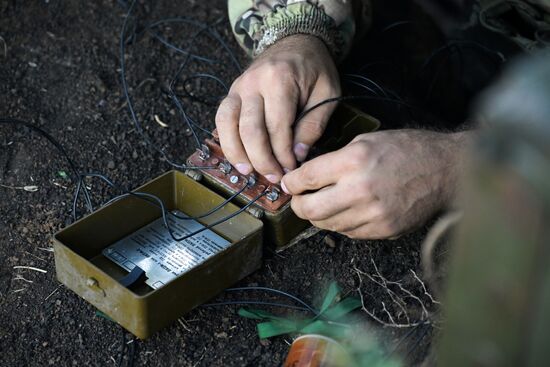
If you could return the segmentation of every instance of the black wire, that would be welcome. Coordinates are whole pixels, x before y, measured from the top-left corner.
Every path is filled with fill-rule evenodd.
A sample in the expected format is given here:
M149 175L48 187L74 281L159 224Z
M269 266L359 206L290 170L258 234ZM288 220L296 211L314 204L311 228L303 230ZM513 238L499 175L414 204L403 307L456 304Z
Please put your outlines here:
M198 55L192 53L184 49L182 49L176 46L168 41L157 33L152 31L149 31L150 34L160 42L169 48L175 51L184 55L188 55L193 59L194 59L212 64L220 63L219 62L219 61L211 59Z
M28 128L38 133L47 139L62 155L67 161L72 172L70 177L73 182L76 185L78 194L82 189L85 195L86 203L89 209L92 207L91 199L90 198L89 193L85 185L82 185L82 181L81 176L75 163L70 157L63 146L59 142L43 129L30 123L29 122L13 118L0 118L0 124L9 124L19 126L23 126Z
M422 66L419 73L420 75L427 68L434 58L442 52L452 48L453 47L465 47L476 48L484 52L488 55L495 57L500 64L506 62L506 57L500 52L491 49L477 42L468 40L451 40L451 41L440 47L434 51L432 53L426 60Z
M319 312L305 302L299 298L289 293L275 289L267 287L254 287L241 287L229 288L225 290L229 292L248 291L264 291L282 295L291 299L305 307L309 311L313 313L314 315L318 316Z
M189 55L182 64L175 75L171 81L169 85L169 90L170 96L177 109L179 110L184 120L187 124L195 139L198 149L202 148L200 140L189 119L188 118L183 105L175 93L174 86L180 74L184 69L186 67L187 63L190 59Z
M184 164L178 164L169 159L165 151L159 147L155 146L148 136L145 133L140 123L135 111L132 99L130 95L126 76L125 53L125 44L126 46L125 37L129 19L132 13L137 0L133 0L124 19L124 20L120 35L120 72L122 88L127 104L129 113L136 129L149 146L161 155L168 164L175 168L182 169L215 169L218 167L198 167L188 166Z
M139 192L131 192L123 189L105 176L97 173L88 173L82 175L85 177L95 177L100 179L107 183L110 186L125 192L121 195L117 196L110 200L105 205L107 205L113 202L129 196L133 196L154 204L161 210L163 222L173 240L179 242L187 239L206 230L210 229L240 214L247 209L268 192L264 191L253 199L243 207L233 213L191 233L178 238L174 234L167 217L172 216L181 220L197 220L205 217L211 215L216 212L243 192L248 186L247 182L239 191L236 192L217 206L205 213L198 216L182 216L171 212L167 210L165 205L161 199L155 195L149 193Z
M210 106L217 106L220 101L229 91L229 87L222 80L215 76L207 73L198 73L188 77L182 81L184 95L178 94L175 95L187 97L194 101ZM198 96L189 91L187 87L191 81L196 79L210 79L215 81L219 84L224 88L225 93L217 97L204 97Z
M313 110L329 103L333 103L350 100L370 100L386 102L401 105L406 107L410 110L414 109L419 111L425 114L423 110L402 100L390 98L374 96L366 95L352 95L350 96L344 96L329 98L319 102L311 107L301 112L295 120L293 125L295 125L305 116Z
M197 36L206 31L208 35L215 39L215 38L212 34L211 27L213 27L220 23L224 18L221 18L210 26L209 25L192 19L182 18L170 18L157 21L149 25L145 28L150 34L163 44L169 48L181 54L188 55L193 59L201 61L212 64L219 64L220 61L208 58L200 55L194 54L187 50L178 47L168 41L157 33L152 30L152 29L160 26L166 23L174 22L174 21L187 24L190 24L202 28L195 35L191 37L192 43L194 42L194 38L199 37Z
M242 67L235 54L228 45L222 38L214 28L208 27L207 31L222 47L224 49L239 72L240 74L242 71ZM149 25L150 28L155 27L162 24L171 23L181 23L190 24L201 27L207 27L205 24L189 18L179 17L169 18L158 21ZM220 23L226 18L223 17L214 22L214 26Z
M137 197L145 200L155 205L160 208L163 208L163 206L157 205L158 201L151 201L141 194L145 194L157 197L151 194L146 193L134 192L124 189L120 186L114 183L108 178L104 175L97 173L86 173L81 175L83 178L87 177L98 178L105 182L109 186L120 191L124 192L124 194L117 196L106 203L102 205L104 206L111 203L124 197L131 196ZM249 186L247 181L244 186L229 197L216 206L205 213L197 216L184 216L177 214L171 212L165 209L162 210L167 214L182 220L196 220L204 218L216 212L233 200L245 190Z
M247 210L251 206L259 199L267 194L267 191L264 191L253 199L243 207L233 213L202 228L184 236L179 238L175 237L171 232L170 228L168 228L171 236L175 241L179 242L185 240L198 234L206 230L208 230L226 221L231 219Z
M231 301L223 302L209 303L201 305L203 307L214 307L232 305L261 305L275 307L279 307L297 310L304 311L309 311L309 309L304 307L296 306L280 303L275 303L264 301L252 301L244 300L242 301Z
M397 21L385 27L380 33L382 34L390 30L400 26L405 25L413 24L413 22L406 20L402 21Z
M360 79L369 83L372 85L381 92L384 96L385 97L389 98L389 96L385 89L383 88L372 80L362 75L356 74L346 74L343 76L348 77L352 77ZM375 94L379 94L375 92L372 89L367 87L362 84L358 83L361 86L365 87L369 90L373 92ZM399 99L401 98L396 98Z

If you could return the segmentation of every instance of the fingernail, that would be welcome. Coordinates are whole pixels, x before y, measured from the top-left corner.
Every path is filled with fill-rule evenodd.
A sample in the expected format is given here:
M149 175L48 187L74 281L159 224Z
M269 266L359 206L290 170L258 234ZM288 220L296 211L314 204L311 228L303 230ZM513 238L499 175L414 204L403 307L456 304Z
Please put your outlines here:
M277 175L272 174L269 174L265 175L265 178L272 183L278 183L279 179Z
M249 174L252 170L252 167L249 165L251 164L243 163L237 163L235 166L235 167L241 174L245 175Z
M290 194L288 191L288 190L285 185L283 181L281 181L281 188L286 194Z
M284 173L286 174L290 172L291 170L287 168L283 168Z
M306 158L310 148L311 147L303 143L297 143L294 147L294 153L298 161L303 162Z

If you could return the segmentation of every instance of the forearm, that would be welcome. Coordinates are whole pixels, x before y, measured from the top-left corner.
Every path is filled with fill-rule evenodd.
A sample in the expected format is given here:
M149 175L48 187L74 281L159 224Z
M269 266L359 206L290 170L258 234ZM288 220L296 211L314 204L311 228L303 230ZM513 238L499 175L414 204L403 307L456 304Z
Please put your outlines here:
M351 1L331 0L290 0L286 1L278 0L228 0L228 7L230 22L234 33L240 44L252 58L260 55L263 51L282 38L296 34L308 34L320 38L328 48L336 60L341 60L348 52L353 42L354 37L370 26L371 9L369 0L355 0Z

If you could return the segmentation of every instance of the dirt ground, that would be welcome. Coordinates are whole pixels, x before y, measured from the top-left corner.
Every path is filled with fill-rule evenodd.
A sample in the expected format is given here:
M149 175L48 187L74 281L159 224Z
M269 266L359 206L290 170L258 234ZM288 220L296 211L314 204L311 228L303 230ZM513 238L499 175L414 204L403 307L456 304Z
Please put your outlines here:
M0 366L74 365L107 366L111 365L188 366L274 366L282 364L292 338L288 336L259 342L254 323L235 314L239 306L201 307L188 314L181 323L175 323L144 342L136 340L114 323L96 315L95 308L58 283L55 276L51 239L53 233L72 222L71 211L74 185L62 172L70 173L67 164L48 141L26 129L0 125L0 351ZM40 1L28 2L0 0L0 116L24 119L42 127L60 141L83 171L104 173L123 186L133 189L170 168L157 153L152 153L130 122L120 83L119 35L125 14L124 1ZM376 274L375 263L381 275L390 280L399 281L422 300L434 318L437 308L426 296L410 270L422 275L419 266L419 247L426 233L424 228L393 241L353 241L331 233L333 241L325 239L326 233L319 234L278 255L268 255L262 268L238 284L242 286L259 285L287 291L311 303L318 299L329 280L337 280L345 291L355 295L360 282L354 267L369 274ZM176 161L181 161L193 151L194 145L166 93L167 85L183 59L149 36L141 34L127 48L127 70L131 94L147 134ZM213 23L225 16L225 1L180 1L139 1L135 34L146 24L169 17L186 16L204 22ZM383 327L362 311L356 311L363 326L380 335L381 343L401 354L409 365L419 365L429 351L433 330L413 330ZM366 308L388 322L381 305L391 303L386 290L364 277L361 288ZM223 59L213 72L228 83L238 75L225 54L214 43L197 42L203 52ZM390 29L366 47L356 51L357 55L380 51L371 61L393 52L393 59L405 63L395 51L399 44L391 40ZM400 108L378 104L368 110L382 120L384 128L402 125L408 113ZM399 74L376 66L365 70L366 61L357 56L343 67L368 72L388 85L395 84ZM190 113L203 127L212 128L215 106L187 101ZM258 291L239 294L220 294L215 301L256 300L285 301ZM175 27L165 30L172 41L184 46L196 29ZM226 21L215 26L244 65L247 61L233 39ZM100 183L89 181L96 206L112 197L113 192ZM440 42L439 35L410 42L418 49L434 50L431 45ZM412 321L420 316L420 304L408 297L406 311ZM459 113L447 113L457 121L463 119L468 102L455 103ZM194 86L213 96L224 92L214 85ZM406 316L392 305L388 309L403 323ZM170 127L162 128L154 120L155 114ZM389 24L378 19L375 28L382 29ZM34 192L18 189L29 185L39 188ZM190 65L193 71L205 70L203 65ZM22 269L16 266L36 267L44 272ZM410 124L422 125L423 120L418 118ZM395 87L399 94L407 89ZM282 315L286 310L272 309Z

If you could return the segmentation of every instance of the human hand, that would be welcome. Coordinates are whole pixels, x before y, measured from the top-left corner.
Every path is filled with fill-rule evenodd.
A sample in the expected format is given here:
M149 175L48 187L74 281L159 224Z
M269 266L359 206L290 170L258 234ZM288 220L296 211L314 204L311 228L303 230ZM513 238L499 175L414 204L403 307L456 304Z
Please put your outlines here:
M221 102L216 117L216 124L221 146L226 157L241 174L249 174L254 169L273 183L278 183L285 172L292 170L297 167L297 162L305 159L312 144L320 138L336 104L332 103L315 109L293 126L298 111L308 108L325 99L340 96L339 76L332 58L323 42L315 37L307 35L294 35L282 39L265 51L232 85L227 97Z
M291 204L294 211L299 217L310 221L316 227L342 233L350 238L377 239L396 237L422 224L451 201L456 188L456 182L461 170L462 154L470 133L447 134L418 130L396 130L359 135L349 144L340 150L317 157L284 176L282 182L282 190L293 195Z

